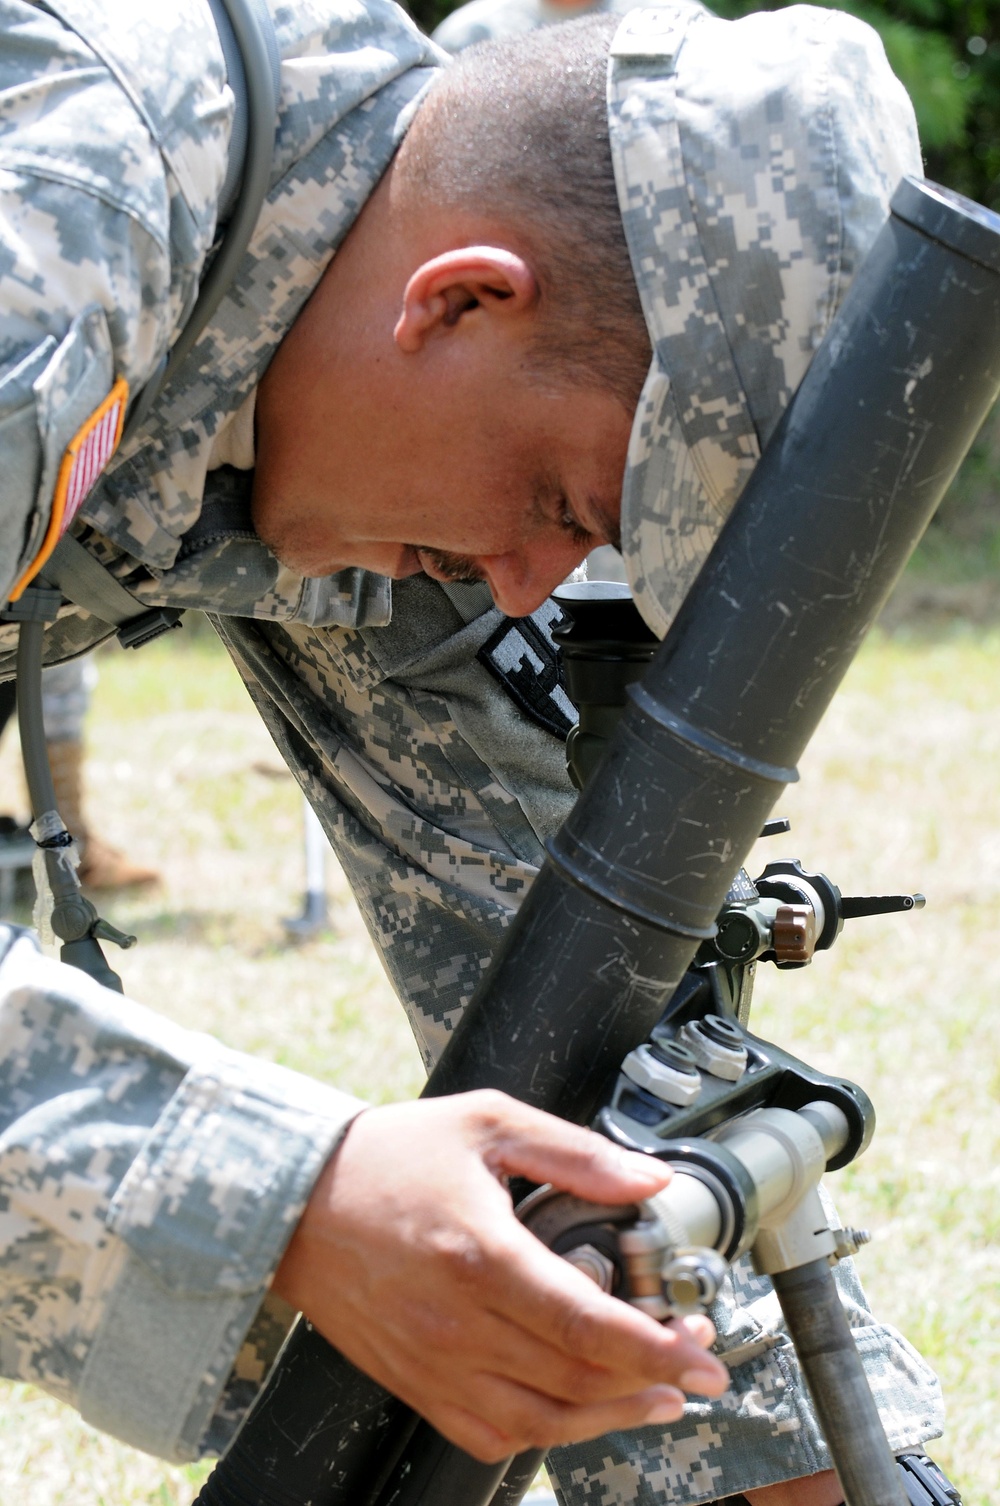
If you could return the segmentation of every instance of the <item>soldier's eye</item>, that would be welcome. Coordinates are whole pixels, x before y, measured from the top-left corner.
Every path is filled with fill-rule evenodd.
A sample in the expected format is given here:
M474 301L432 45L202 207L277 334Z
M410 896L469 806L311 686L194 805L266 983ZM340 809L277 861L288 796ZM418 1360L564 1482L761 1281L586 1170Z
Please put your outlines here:
M591 542L592 536L588 530L582 526L574 514L567 498L561 496L559 507L559 521L560 527L569 533L574 543L582 547L587 545Z

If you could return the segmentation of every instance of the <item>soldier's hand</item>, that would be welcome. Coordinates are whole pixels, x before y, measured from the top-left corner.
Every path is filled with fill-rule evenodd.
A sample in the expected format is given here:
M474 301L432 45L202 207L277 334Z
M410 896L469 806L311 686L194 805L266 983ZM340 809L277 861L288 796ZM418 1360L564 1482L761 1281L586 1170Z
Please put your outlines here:
M652 1195L669 1181L668 1169L493 1091L366 1110L355 1120L323 1173L276 1275L274 1287L354 1363L419 1412L448 1438L483 1461L496 1461L530 1447L547 1447L681 1416L685 1391L717 1396L728 1386L727 1370L704 1350L715 1337L706 1318L689 1318L665 1327L599 1289L583 1274L557 1257L516 1221L503 1179L521 1175L595 1201L630 1202Z

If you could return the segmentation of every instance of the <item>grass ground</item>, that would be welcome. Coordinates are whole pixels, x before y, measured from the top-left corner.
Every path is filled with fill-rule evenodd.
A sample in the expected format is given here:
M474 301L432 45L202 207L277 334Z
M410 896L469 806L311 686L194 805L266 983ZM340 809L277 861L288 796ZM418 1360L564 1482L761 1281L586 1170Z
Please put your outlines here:
M860 1266L879 1314L901 1326L940 1370L949 1402L949 1429L935 1454L964 1487L966 1506L991 1506L1000 1472L998 1296L1000 1081L998 1038L1000 866L1000 634L957 626L919 637L879 636L867 644L802 764L802 779L778 809L793 819L793 835L763 844L760 857L795 856L830 873L847 893L922 889L929 905L918 914L851 923L835 949L802 973L761 972L753 1025L819 1066L855 1077L877 1102L880 1125L868 1155L833 1181L844 1219L875 1230ZM330 867L330 929L305 945L287 943L279 919L298 907L302 885L299 800L290 781L274 774L276 755L229 663L209 637L177 634L135 656L105 655L90 730L90 815L101 833L164 872L160 890L105 906L110 919L139 932L141 945L117 958L128 992L184 1022L380 1101L414 1094L422 1081L419 1060L340 874ZM0 1502L12 1506L189 1506L204 1471L169 1469L89 1431L73 1415L25 1386L6 1388L0 1413ZM0 755L0 791L17 789L13 750Z

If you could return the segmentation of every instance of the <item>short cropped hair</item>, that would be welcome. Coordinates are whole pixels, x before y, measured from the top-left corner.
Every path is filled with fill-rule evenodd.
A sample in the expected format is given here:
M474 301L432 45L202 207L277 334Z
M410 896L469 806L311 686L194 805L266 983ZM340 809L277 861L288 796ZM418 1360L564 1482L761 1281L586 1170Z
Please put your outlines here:
M409 186L426 202L496 214L511 220L531 251L540 288L539 321L530 370L541 382L611 391L630 412L635 408L652 354L621 223L608 136L606 90L607 52L620 18L596 14L517 37L479 44L464 50L444 72L420 108L399 156Z

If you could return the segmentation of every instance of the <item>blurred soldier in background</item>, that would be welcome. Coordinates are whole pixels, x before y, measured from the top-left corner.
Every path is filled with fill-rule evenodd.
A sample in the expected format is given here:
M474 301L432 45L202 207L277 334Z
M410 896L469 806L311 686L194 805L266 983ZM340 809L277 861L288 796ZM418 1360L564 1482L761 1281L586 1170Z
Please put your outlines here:
M92 829L85 812L84 771L84 727L97 672L91 655L45 669L42 684L46 741L60 815L80 848L79 878L91 890L111 890L154 883L160 878L156 870L136 864ZM14 714L16 706L15 684L12 680L0 683L0 737ZM16 843L23 848L26 833L8 816L0 830L0 844Z

